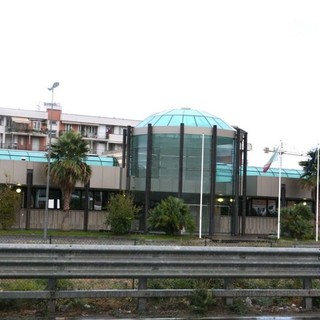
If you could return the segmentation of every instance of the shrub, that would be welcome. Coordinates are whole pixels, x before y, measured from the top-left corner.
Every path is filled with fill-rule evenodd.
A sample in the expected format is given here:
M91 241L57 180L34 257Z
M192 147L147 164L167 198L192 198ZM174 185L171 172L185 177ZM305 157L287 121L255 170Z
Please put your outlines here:
M115 234L126 234L130 232L132 223L136 216L140 210L140 208L134 205L133 197L128 194L116 194L111 196L107 209L106 224L110 225L111 231Z
M211 290L205 289L196 289L193 293L190 298L190 306L191 310L195 313L202 314L204 314L210 309L208 308L216 303L215 298Z
M2 228L2 229L6 230L13 226L15 224L16 214L20 207L20 195L13 189L8 185L6 185L0 188L0 224Z
M292 207L285 208L281 210L281 232L288 235L290 237L298 239L312 239L313 235L313 215L310 208L302 204L299 204Z
M241 298L237 298L235 299L234 299L232 304L229 307L230 310L238 315L243 315L247 313L248 311L248 305L247 305L245 300Z
M167 197L169 198L163 200L154 208L149 211L148 221L151 227L157 230L163 231L167 234L172 235L182 231L184 229L190 233L194 232L195 228L195 222L189 207L184 203L182 199L176 198L172 196Z
M210 279L212 280L198 280L196 285L196 289L195 289L190 297L190 307L193 313L204 314L208 312L211 306L216 306L217 304L217 300L215 296L212 291L212 288L215 288L217 284L218 284L216 280ZM221 288L221 283L220 286Z

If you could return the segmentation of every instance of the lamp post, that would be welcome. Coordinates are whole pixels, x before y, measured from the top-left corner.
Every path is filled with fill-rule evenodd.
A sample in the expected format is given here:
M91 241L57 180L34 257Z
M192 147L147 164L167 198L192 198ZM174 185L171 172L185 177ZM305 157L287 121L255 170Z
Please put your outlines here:
M48 112L48 121L50 121L48 135L49 133L48 150L48 155L47 160L48 158L47 170L46 191L45 209L44 222L44 224L43 237L45 241L47 238L48 219L48 215L49 195L50 173L51 153L51 140L52 124L51 113L49 114ZM48 88L48 90L52 92L51 99L51 112L53 108L54 98L54 89L58 87L59 86L59 82L54 82L52 86L53 87Z

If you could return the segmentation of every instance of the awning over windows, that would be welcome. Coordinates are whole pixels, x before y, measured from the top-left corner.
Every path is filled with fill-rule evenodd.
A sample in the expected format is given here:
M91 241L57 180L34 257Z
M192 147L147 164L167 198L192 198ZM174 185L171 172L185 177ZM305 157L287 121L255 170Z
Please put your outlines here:
M12 117L12 122L18 123L29 124L30 122L30 120L26 118L18 117Z

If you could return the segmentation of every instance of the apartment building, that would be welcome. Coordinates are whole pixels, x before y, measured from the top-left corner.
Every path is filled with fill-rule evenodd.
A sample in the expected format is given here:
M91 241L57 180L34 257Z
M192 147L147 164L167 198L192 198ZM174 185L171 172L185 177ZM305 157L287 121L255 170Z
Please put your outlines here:
M44 151L47 149L49 136L50 134L53 143L63 132L73 130L80 133L83 139L87 141L90 147L90 153L100 155L111 155L117 157L121 162L121 157L123 138L123 130L128 126L136 126L140 121L136 120L112 118L108 117L82 115L76 114L69 114L63 113L60 104L52 105L48 103L43 106L44 110L28 110L22 109L0 108L0 149L11 149L35 151Z

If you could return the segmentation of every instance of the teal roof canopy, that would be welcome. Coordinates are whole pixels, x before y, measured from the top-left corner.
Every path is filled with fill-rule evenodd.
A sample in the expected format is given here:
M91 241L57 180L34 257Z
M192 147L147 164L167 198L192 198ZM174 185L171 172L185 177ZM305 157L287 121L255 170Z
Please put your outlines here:
M47 162L48 160L46 156L47 152L35 151L20 150L10 149L0 149L0 160L15 160L20 161L43 162ZM88 155L85 161L88 165L97 166L120 166L116 158L110 156Z
M267 172L264 173L262 167L248 166L247 169L247 176L259 176L268 177L266 176L273 177L278 177L279 175L279 168L269 168ZM304 172L303 170L295 169L291 169L281 168L281 176L287 178L297 178L295 179L301 178Z
M216 125L218 129L221 129L235 131L235 129L231 126L219 118L212 115L206 112L193 109L189 108L183 108L179 109L173 109L153 114L138 124L136 127L147 127L149 123L153 126L179 126L182 122L185 126L194 127L212 127Z
M0 161L3 160L32 161L30 162L47 162L46 152L36 151L19 150L11 149L0 149ZM115 157L109 156L88 155L85 162L89 165L96 166L120 166L117 160ZM275 168L271 168L265 173L263 173L263 167L249 166L247 168L247 176L264 176L277 177L279 174L279 169ZM303 170L293 169L288 169L282 168L281 173L282 177L293 178L297 179L301 177L304 172ZM218 175L222 176L226 175L229 176L232 169L232 165L228 164L217 164L217 170Z

